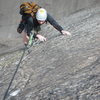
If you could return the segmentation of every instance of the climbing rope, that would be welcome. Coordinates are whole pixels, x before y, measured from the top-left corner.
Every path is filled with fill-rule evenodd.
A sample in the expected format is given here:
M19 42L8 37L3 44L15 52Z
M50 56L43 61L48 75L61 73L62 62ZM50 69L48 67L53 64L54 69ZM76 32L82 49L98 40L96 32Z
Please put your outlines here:
M29 48L37 44L40 44L42 42L38 41L36 42L35 40L33 44L33 33L31 33L28 44L28 46L25 46L24 50L23 48L23 53L20 59L18 65L17 63L16 69L11 80L7 89L4 96L3 100L5 100L8 94L10 88L14 79L17 72L22 61L25 54L25 52L27 49L29 53ZM51 39L59 36L61 35L56 35L58 36L55 36L51 38L48 39L51 40Z
M3 100L5 100L8 94L9 90L11 86L15 76L18 70L20 65L25 53L26 49L26 46L23 51L23 53L18 64L17 63L16 69L11 80L7 89L4 96Z
M25 46L24 50L23 48L23 52L18 64L17 63L16 69L13 75L8 87L5 93L3 100L5 100L8 94L8 93L13 81L18 70L23 58L25 54L25 51L29 49L33 44L32 40L33 42L33 33L31 33L28 44L29 45ZM29 52L29 51L28 50L28 52Z

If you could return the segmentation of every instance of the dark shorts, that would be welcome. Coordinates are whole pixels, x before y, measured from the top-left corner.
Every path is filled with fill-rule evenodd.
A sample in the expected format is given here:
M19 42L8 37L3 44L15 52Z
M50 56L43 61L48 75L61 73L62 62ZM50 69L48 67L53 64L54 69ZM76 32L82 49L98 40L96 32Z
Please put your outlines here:
M36 26L37 25L34 25L33 19L30 15L30 17L27 17L26 19L25 32L27 33L28 37L33 29L35 32L35 33L39 33L37 32L41 30L40 25Z
M22 16L22 21L20 23L18 28L22 30L21 33L23 30L27 33L28 37L33 29L34 30L35 34L39 32L37 31L40 31L41 30L40 25L36 25L38 26L34 25L33 18L31 16L27 15L26 16Z

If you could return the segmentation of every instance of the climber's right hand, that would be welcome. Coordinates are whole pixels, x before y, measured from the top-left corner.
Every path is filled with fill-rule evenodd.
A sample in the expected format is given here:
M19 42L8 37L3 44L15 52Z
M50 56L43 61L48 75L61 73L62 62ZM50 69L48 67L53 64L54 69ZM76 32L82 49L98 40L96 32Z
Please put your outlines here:
M46 38L43 36L39 34L36 35L36 36L39 40L43 42L46 41Z

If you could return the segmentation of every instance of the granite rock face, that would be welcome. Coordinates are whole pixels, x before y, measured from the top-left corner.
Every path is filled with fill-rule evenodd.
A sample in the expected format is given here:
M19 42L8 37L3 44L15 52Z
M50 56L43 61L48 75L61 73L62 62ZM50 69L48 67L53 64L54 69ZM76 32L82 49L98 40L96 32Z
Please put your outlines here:
M47 37L47 42L42 43L38 44L30 49L30 55L26 52L22 62L21 63L17 73L10 88L9 92L7 96L7 100L100 100L100 46L100 7L97 5L91 8L85 9L73 14L68 17L63 17L65 18L59 21L59 22L64 28L72 33L72 37L60 35L58 34L61 34L51 27L53 26L48 25L44 28L43 35ZM23 50L18 50L18 51L7 54L0 56L0 100L2 100L7 89L10 81L23 52ZM15 41L14 45L15 43L16 44L16 46L18 41ZM4 44L7 45L8 42ZM13 49L13 44L12 42L12 47ZM7 49L6 45L5 48Z

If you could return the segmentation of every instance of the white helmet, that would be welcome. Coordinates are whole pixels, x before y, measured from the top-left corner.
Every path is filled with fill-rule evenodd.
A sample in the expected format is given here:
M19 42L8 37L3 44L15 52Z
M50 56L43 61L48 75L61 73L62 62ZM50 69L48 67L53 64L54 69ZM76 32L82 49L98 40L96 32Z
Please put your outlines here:
M36 16L37 21L38 20L45 21L47 18L47 11L43 8L41 8L37 11Z

